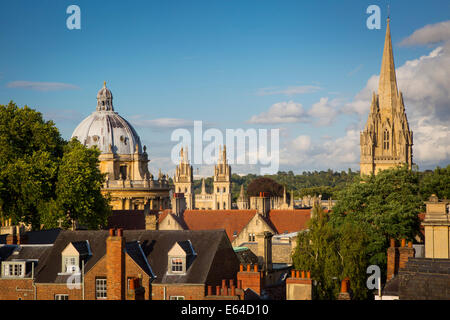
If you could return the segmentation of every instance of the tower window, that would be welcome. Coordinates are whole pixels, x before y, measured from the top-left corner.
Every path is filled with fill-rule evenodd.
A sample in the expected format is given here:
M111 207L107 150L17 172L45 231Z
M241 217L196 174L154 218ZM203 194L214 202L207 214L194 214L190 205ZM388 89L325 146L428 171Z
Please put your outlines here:
M383 135L383 149L385 150L389 150L389 132L386 128Z

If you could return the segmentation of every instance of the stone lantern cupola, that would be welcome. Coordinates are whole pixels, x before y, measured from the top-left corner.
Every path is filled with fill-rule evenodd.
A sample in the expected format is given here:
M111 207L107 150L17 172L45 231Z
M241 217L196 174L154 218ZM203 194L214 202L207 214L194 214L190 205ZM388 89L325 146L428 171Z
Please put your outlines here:
M99 111L114 111L112 100L113 99L111 91L106 87L106 82L105 80L103 87L98 91L97 98L97 106L96 110Z

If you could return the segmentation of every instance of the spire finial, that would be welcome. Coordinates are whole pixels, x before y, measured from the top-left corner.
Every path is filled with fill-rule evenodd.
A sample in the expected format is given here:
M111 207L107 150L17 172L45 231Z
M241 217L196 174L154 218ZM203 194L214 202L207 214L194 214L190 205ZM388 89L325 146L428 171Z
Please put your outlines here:
M104 87L106 87L106 81L104 81Z

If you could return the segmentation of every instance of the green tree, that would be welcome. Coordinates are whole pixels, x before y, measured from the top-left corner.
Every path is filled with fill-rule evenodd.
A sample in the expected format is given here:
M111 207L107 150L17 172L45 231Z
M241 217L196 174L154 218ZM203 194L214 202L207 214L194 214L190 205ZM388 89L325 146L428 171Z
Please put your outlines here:
M422 199L426 201L432 194L436 194L440 199L450 199L450 164L446 168L442 168L438 167L433 171L428 173L424 173L420 182L420 191Z
M7 106L0 105L0 213L4 219L11 219L13 223L22 222L30 224L36 229L39 225L38 208L54 196L58 165L63 152L65 142L60 136L59 132L52 121L44 121L41 113L27 107L19 108L11 101Z
M419 186L418 173L410 170L405 166L403 167L380 171L376 176L365 177L361 182L356 182L340 192L339 200L333 208L330 221L336 228L346 223L357 225L366 230L369 240L366 248L370 264L379 265L385 272L386 258L386 252L390 238L404 238L412 240L419 234L420 224L418 216L423 204L419 195Z
M76 220L82 225L88 226L91 229L96 229L106 224L109 215L111 211L108 199L101 194L101 188L106 176L100 172L98 156L100 155L100 151L95 148L88 149L75 139L72 139L65 148L63 157L59 168L58 179L56 189L56 213L53 218L64 219L65 226L72 220ZM53 219L52 226L57 220Z
M354 224L346 223L337 227L329 223L330 218L330 214L325 212L320 208L314 206L308 230L300 233L297 240L298 244L293 255L293 263L296 269L306 270L310 270L313 278L317 281L314 294L319 299L323 299L328 300L337 298L340 288L340 284L342 280L348 277L350 278L352 292L354 299L366 299L368 296L368 291L365 284L365 274L368 264L366 249L368 241L368 236L363 228Z
M67 222L67 212L71 212L71 217L91 227L96 227L100 224L104 224L106 218L105 204L108 200L101 196L100 189L103 179L98 169L98 151L87 149L80 144L72 141L68 144L62 139L58 130L52 121L45 121L40 113L27 107L19 108L11 101L7 106L0 105L0 214L3 219L11 219L14 224L21 222L29 224L35 229L39 229L42 223L46 228L59 226L58 220L63 219Z

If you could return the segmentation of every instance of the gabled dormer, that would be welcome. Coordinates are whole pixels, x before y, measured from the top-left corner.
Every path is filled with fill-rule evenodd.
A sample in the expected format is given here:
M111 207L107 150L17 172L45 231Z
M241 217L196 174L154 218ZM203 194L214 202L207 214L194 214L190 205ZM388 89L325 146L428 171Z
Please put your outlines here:
M81 271L83 261L86 262L92 254L89 243L86 239L86 241L82 241L70 242L66 247L61 253L62 262L61 265L61 273L67 274L68 273L77 273Z
M177 241L168 252L168 267L167 274L172 275L183 275L187 273L191 264L192 264L195 259L197 255L194 249L190 240L183 241Z

